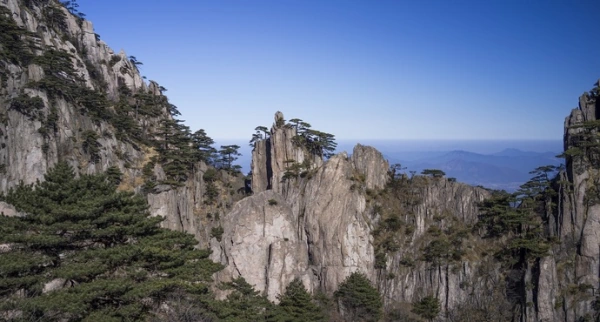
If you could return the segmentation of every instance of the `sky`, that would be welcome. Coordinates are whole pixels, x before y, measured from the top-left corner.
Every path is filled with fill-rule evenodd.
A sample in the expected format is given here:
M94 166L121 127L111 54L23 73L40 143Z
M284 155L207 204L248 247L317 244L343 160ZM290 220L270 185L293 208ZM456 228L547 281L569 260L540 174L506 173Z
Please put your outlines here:
M271 126L275 111L282 111L287 119L300 118L319 130L330 133L343 140L475 140L562 139L564 119L577 104L579 95L591 89L600 75L600 44L598 40L600 1L586 0L445 0L393 1L321 0L237 1L79 0L79 8L94 25L96 33L117 52L122 49L142 62L141 73L168 89L166 94L182 113L181 117L193 131L201 128L217 140L241 140L240 146L249 140L257 125Z

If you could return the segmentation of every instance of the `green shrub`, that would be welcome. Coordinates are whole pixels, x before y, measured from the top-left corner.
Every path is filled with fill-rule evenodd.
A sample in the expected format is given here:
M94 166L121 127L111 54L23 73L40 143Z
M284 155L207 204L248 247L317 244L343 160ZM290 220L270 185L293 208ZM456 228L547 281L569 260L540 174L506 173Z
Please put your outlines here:
M97 141L100 137L95 131L87 130L82 134L83 140L82 147L85 152L89 154L90 158L90 161L95 162L99 161L99 155L101 144Z
M317 322L323 322L327 321L324 313L321 308L317 305L300 280L296 278L287 286L285 292L278 296L279 303L275 310L276 320L290 322L302 322L306 321Z
M117 63L121 61L121 57L118 55L113 55L110 60L109 62L109 66L112 67Z
M437 169L425 169L420 173L423 175L427 175L431 176L435 178L439 178L445 176L445 172L441 170Z
M395 232L399 231L402 227L404 223L403 222L397 214L393 214L384 220L384 223L385 227L388 231Z
M414 267L415 264L413 259L411 257L405 256L404 257L400 259L399 263L404 266L409 267Z
M339 308L347 313L352 321L377 321L381 318L383 306L381 296L375 287L371 283L363 273L355 272L346 278L339 286L338 290L334 292L334 297L343 308Z
M0 48L0 60L2 60L23 66L27 66L33 57L30 48L35 47L31 39L35 34L27 31L27 30L17 25L14 19L11 10L4 6L0 6L0 31L0 44L3 44ZM2 72L6 70L3 66L0 70L0 78L2 78L2 82L1 87L6 87L7 74Z
M17 111L22 114L27 116L32 120L37 120L41 115L41 111L45 106L43 101L39 96L31 97L26 94L22 94L12 100L10 104L10 109Z
M204 196L208 199L204 201L207 204L211 204L215 202L219 194L217 187L212 181L208 181L206 185L206 190L204 194Z
M206 171L203 175L203 180L206 182L212 182L216 181L218 173L218 171L217 170L213 168L210 168L206 170Z
M107 169L106 174L108 178L109 181L116 185L118 185L121 183L123 174L118 167L114 166L112 166Z
M374 263L375 269L386 269L387 267L387 261L386 254L380 252L375 255L375 265Z
M212 237L216 238L219 242L222 240L222 236L224 232L224 230L222 226L217 226L219 227L215 227L211 228L211 237Z
M413 308L412 312L418 315L427 320L432 321L439 315L440 311L440 304L438 298L431 296L427 296L418 301L413 303Z

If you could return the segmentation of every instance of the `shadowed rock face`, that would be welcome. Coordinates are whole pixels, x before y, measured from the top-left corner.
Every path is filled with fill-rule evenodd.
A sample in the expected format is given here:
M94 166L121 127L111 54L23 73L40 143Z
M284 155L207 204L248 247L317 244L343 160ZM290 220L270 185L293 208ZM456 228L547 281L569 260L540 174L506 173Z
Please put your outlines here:
M298 209L297 217L302 226L303 240L307 241L311 266L317 277L312 281L314 286L330 293L334 291L339 283L354 271L362 271L373 277L373 270L374 252L372 243L371 226L367 217L365 197L351 189L352 182L350 178L353 170L352 164L345 153L340 153L330 159L308 180L299 194L288 197L287 201L291 204L293 209Z
M273 190L279 193L283 193L285 185L283 178L287 168L294 162L301 164L307 159L309 160L312 168L316 168L322 164L322 159L315 155L310 154L302 148L296 145L292 140L297 134L296 127L283 124L284 120L284 116L281 112L277 112L275 116L275 121L270 131L269 137L264 140L257 141L252 152L252 189L255 193L267 190Z

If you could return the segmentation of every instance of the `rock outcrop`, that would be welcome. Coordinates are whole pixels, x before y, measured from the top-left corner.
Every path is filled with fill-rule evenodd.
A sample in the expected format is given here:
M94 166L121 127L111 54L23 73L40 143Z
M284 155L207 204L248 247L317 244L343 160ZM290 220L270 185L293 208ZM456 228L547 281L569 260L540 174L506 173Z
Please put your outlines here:
M9 217L17 217L24 216L25 214L20 212L15 209L15 207L5 202L0 202L0 214L2 214Z
M457 287L462 281L471 279L477 264L465 264L460 270L446 268L434 270L428 265L419 265L409 270L402 268L402 251L390 261L388 271L397 275L390 279L375 268L374 230L378 222L378 216L368 194L376 194L387 186L389 178L389 164L376 149L358 144L350 158L344 151L324 161L292 142L296 134L294 126L282 124L283 114L277 113L270 137L255 143L252 165L254 195L239 202L222 223L224 232L221 243L214 238L211 243L214 259L226 265L225 274L230 277L243 276L259 290L264 290L270 299L275 299L289 281L295 277L301 278L308 290L318 290L331 295L342 281L353 272L360 271L378 284L389 304L399 300L410 302L426 294L435 294L451 307L469 295L468 291ZM435 215L444 212L472 224L477 218L476 204L488 196L487 191L442 179L432 179L418 192L423 200L416 209L414 224L416 230L407 247L413 249L421 247L420 243ZM291 174L290 159L302 162L306 160L304 172ZM273 271L274 262L287 268L284 274L278 267ZM277 207L267 205L269 200L276 201ZM297 257L293 262L288 257L292 252ZM278 228L273 230L273 222L280 222ZM246 263L241 269L239 263Z
M383 157L380 152L372 147L358 144L353 148L352 161L354 166L357 171L365 176L366 184L366 189L383 189L387 183L389 178L388 172L389 170L389 164Z
M212 259L225 265L225 269L218 274L220 281L242 276L259 291L265 292L272 301L276 300L276 296L283 293L287 284L295 278L300 278L308 282L311 274L308 268L308 254L306 242L300 239L299 224L291 209L279 194L270 190L261 192L240 201L233 208L223 219L222 235L215 235L211 241L211 246L213 251Z
M527 316L527 321L575 321L596 318L599 309L593 305L598 298L600 269L600 145L598 138L600 114L600 105L596 95L586 93L580 97L578 108L572 110L570 114L565 120L564 144L566 161L566 166L554 182L554 189L557 193L550 211L546 210L548 235L560 242L552 250L550 256L542 258L532 274L538 278L533 280L537 290L536 294L531 294L530 301L536 304Z
M154 145L159 130L168 134L168 126L178 126L172 115L173 106L162 94L163 88L155 82L146 83L138 71L135 59L122 52L115 53L95 33L91 23L70 13L55 1L31 1L5 0L0 3L0 20L24 29L11 37L27 50L9 60L0 55L0 192L4 193L20 183L30 184L43 179L47 170L62 159L72 165L78 175L96 173L116 168L123 173L120 190L145 194L152 215L164 217L163 227L192 233L203 247L211 247L213 259L226 267L215 276L218 282L241 276L274 302L293 278L300 278L309 291L331 295L348 275L360 270L378 287L388 311L401 309L428 295L439 299L443 316L449 319L473 302L478 309L508 306L512 319L526 322L594 320L598 317L600 262L600 157L598 88L580 98L579 105L565 121L565 168L552 183L553 194L536 219L544 225L543 237L551 244L549 255L527 260L506 270L489 251L494 241L485 240L477 233L478 204L491 195L487 190L435 177L402 177L407 190L395 196L397 205L382 202L392 189L388 162L372 147L357 145L350 156L344 152L327 158L298 138L298 124L286 123L283 113L276 113L274 124L254 146L252 154L252 195L247 196L243 178L226 171L219 172L200 161L170 164L159 160L159 147L167 157L173 144ZM57 24L44 18L50 6L64 14L64 22ZM0 213L9 216L25 216L10 205L0 201ZM429 246L441 241L437 249L443 260L425 256ZM175 180L167 174L169 166L185 171ZM514 280L511 290L519 301L508 301L507 285ZM460 248L461 253L447 255L449 248ZM2 244L0 253L11 248L10 244ZM0 53L9 46L0 43ZM462 235L457 241L447 236Z
M173 119L170 110L174 108L162 94L162 88L155 81L145 82L137 67L137 61L123 51L115 52L95 33L92 23L71 13L56 1L31 1L7 0L0 3L1 19L22 29L20 36L14 36L17 45L26 48L30 47L28 41L34 41L36 49L24 49L20 59L1 61L0 66L0 167L0 194L20 183L30 184L43 179L46 171L59 161L67 161L79 175L106 171L110 167L117 167L123 174L119 189L141 193L149 180L147 170L159 181L168 179L161 164L153 161L157 154L152 142L163 121ZM213 206L206 204L204 195L206 191L203 175L208 166L199 161L183 183L161 185L147 191L151 214L166 218L162 226L192 233L206 245L214 220L206 219L206 214L230 205L237 196L223 191L223 200ZM59 11L65 17L52 22L47 20L49 10ZM239 181L228 177L222 188ZM0 51L12 47L0 43ZM15 104L19 99L23 102L20 107Z
M0 124L0 129L4 134L1 144L7 148L0 149L0 162L6 170L0 181L0 190L4 192L9 188L22 181L27 184L42 180L46 170L60 159L67 159L80 173L91 173L105 170L111 165L117 165L132 178L139 176L132 170L126 169L125 164L143 160L143 153L133 146L115 138L113 129L105 122L95 122L72 102L62 97L50 97L48 91L31 86L32 82L37 82L48 76L40 65L32 63L26 66L15 64L7 66L8 71L2 80L9 84L0 91L4 99L0 102L0 109L6 120ZM86 20L82 20L71 14L62 6L50 2L45 6L54 6L65 14L65 26L59 31L43 19L44 6L35 6L27 7L16 0L8 0L0 4L8 9L17 25L38 36L38 45L41 49L41 54L52 50L71 54L73 74L83 78L82 86L92 90L101 90L114 100L118 95L118 90L121 83L127 84L133 91L146 91L147 87L143 81L139 72L123 51L116 55L103 41L96 38L92 23ZM34 97L39 97L43 102L42 117L34 118L20 112L11 107L11 101L21 93ZM82 140L81 134L87 130L108 134L99 136L98 143L102 148L98 152L98 159L94 162L90 162L77 142ZM56 117L55 132L44 136L41 130L54 107ZM128 160L123 160L116 155L126 156ZM95 80L89 75L94 74Z
M252 167L252 189L255 193L267 190L273 190L282 194L286 185L283 178L287 170L294 164L303 164L306 162L310 165L305 170L318 167L322 164L322 158L310 153L291 140L297 135L297 129L293 126L289 124L285 124L284 116L281 112L277 112L274 117L275 121L267 137L263 140L256 142L253 150Z

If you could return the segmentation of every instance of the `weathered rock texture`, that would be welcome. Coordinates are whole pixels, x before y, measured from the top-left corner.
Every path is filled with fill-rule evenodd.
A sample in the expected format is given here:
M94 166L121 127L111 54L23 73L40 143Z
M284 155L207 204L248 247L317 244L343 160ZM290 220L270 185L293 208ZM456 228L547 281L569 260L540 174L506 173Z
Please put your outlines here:
M41 180L48 169L59 161L66 161L73 166L77 174L89 174L105 171L112 166L118 167L123 174L123 181L118 189L141 192L146 179L143 169L157 153L151 145L119 136L113 121L92 118L86 106L77 103L76 97L68 99L61 95L51 96L47 91L31 85L47 78L43 68L34 63L25 66L9 61L0 63L0 149L0 192L5 192L21 182L28 184ZM32 52L38 57L51 50L70 54L74 73L83 79L77 86L106 94L109 103L101 108L114 112L118 108L121 92L128 92L130 103L138 93L162 106L157 114L138 116L136 111L129 112L139 128L149 133L160 128L161 120L171 119L168 102L162 94L160 86L155 81L145 82L135 64L123 51L116 53L96 36L92 23L74 16L55 0L43 1L31 1L7 0L0 2L0 8L7 8L17 25L36 35L38 49ZM225 187L231 184L234 191L243 185L238 179L231 177L224 178L219 188L222 193L216 205L206 205L204 195L206 188L202 178L207 166L200 162L181 186L160 186L148 194L151 214L166 218L162 226L192 233L207 246L210 228L215 224L214 219L207 219L206 214L222 212L222 208L229 207L237 196L232 197ZM30 97L39 97L43 103L39 117L33 118L12 108L12 103L16 97L25 94ZM58 28L45 21L44 14L49 7L56 7L65 14L65 26ZM93 158L84 146L85 134L97 133L97 156ZM159 163L151 169L158 181L165 178L164 171ZM54 128L49 130L46 124L54 109L56 118ZM66 75L65 71L55 70L56 75Z
M372 147L358 144L353 148L352 161L356 171L364 175L366 182L366 188L371 189L383 189L387 183L389 177L388 173L389 169L389 164L383 157L380 152Z
M271 300L275 300L276 295L282 294L288 283L297 277L308 281L311 274L308 268L308 254L306 242L300 239L298 231L298 221L294 216L291 209L279 194L269 190L254 195L244 199L236 204L223 220L223 235L213 237L211 244L213 250L212 259L228 266L218 274L221 280L242 276L259 291L265 291Z
M269 190L273 190L279 193L283 193L284 187L283 176L290 165L295 162L301 164L306 161L309 161L311 168L316 168L322 164L321 158L311 154L306 151L292 142L292 138L297 135L296 128L285 124L284 115L280 112L275 113L275 121L268 137L264 140L256 142L253 150L252 167L252 189L254 193Z
M443 309L451 309L470 296L471 291L467 288L461 286L467 282L472 283L477 279L476 272L480 264L479 260L465 260L461 263L438 265L419 261L424 244L428 239L428 230L439 216L444 216L443 221L457 220L468 225L475 223L478 215L477 204L489 196L488 191L478 188L474 188L464 184L448 181L442 178L428 178L428 183L419 190L419 195L422 200L417 207L413 221L414 225L414 231L400 250L391 259L386 271L392 273L396 276L392 279L387 276L379 276L379 284L385 299L390 305L394 302L406 302L410 303L425 296L434 295L439 299ZM403 261L406 257L415 261L415 267L407 267Z
M236 205L224 223L223 241L218 243L213 239L212 248L216 259L228 266L225 273L234 277L239 273L272 299L282 292L287 282L295 277L301 278L309 290L319 290L331 295L343 280L353 272L361 271L379 286L388 305L399 301L411 302L425 295L435 294L447 304L443 307L452 307L470 294L457 286L462 282L472 279L473 264L465 263L464 267L450 271L449 266L432 270L430 266L423 264L407 270L400 264L403 252L390 260L388 271L397 275L391 279L376 269L373 231L378 220L368 196L385 188L389 179L389 164L378 151L371 147L356 145L351 158L345 153L340 153L323 162L319 158L301 175L284 178L290 158L297 161L315 160L316 156L312 156L291 141L296 134L294 127L276 122L284 116L278 113L269 139L256 142L252 160L254 196L246 198ZM417 206L414 218L415 233L406 249L419 249L421 240L435 214L445 212L472 224L477 218L476 204L488 195L485 190L441 179L432 179L419 192L423 201ZM295 268L289 268L284 275L278 269L276 274L271 273L272 263L290 263L286 256L296 253ZM266 233L272 230L272 211L285 214L275 237ZM266 212L268 199L277 200L277 206ZM294 236L286 235L289 230Z
M224 172L218 173L218 183L212 186L202 178L210 167L200 162L192 166L185 180L177 185L161 184L146 192L143 188L149 173L159 181L167 178L160 164L149 165L157 152L150 145L120 137L114 124L105 119L94 119L74 98L52 97L45 88L33 85L50 77L41 65L33 61L25 65L2 60L0 75L0 193L22 182L28 184L41 180L48 169L61 160L69 162L79 174L101 172L115 165L124 175L119 189L146 193L151 214L165 218L164 227L193 233L203 246L213 249L213 259L227 266L216 278L221 282L240 275L274 301L292 279L299 277L310 291L322 291L331 295L348 275L356 271L364 272L379 288L388 309L410 304L427 295L436 296L442 305L441 318L458 312L464 303L489 299L491 308L495 303L488 291L493 287L504 288L507 276L514 273L522 277L518 290L526 299L527 305L518 309L515 319L521 321L577 321L581 319L597 319L594 303L598 297L600 269L600 151L598 139L599 104L595 93L583 95L578 106L565 121L566 168L553 183L557 194L542 218L548 236L557 240L548 256L528 263L518 272L502 272L490 256L481 256L483 241L471 233L465 243L465 254L458 261L433 264L422 259L423 248L431 241L431 227L447 228L454 221L468 228L478 220L477 204L489 195L488 191L439 178L420 178L426 183L410 191L420 199L405 213L397 214L405 226L397 236L398 249L385 254L383 263L376 260L380 250L375 237L385 218L377 199L387 187L389 164L373 147L356 145L351 157L342 152L326 160L298 145L296 127L285 123L283 113L277 113L267 138L255 143L252 158L252 195L236 203L244 180ZM31 1L5 0L0 2L17 24L37 36L34 54L40 56L52 49L72 54L72 67L80 79L77 86L105 93L108 99L107 111L116 111L122 92L130 92L129 98L142 94L165 105L158 115L135 116L136 126L145 130L159 127L162 121L172 119L157 82L145 83L133 60L123 52L116 53L97 37L90 22L75 17L55 1ZM12 108L12 102L21 95L40 98L43 104L37 118ZM65 27L60 30L43 20L46 6L56 6L66 14ZM85 133L97 133L97 157L84 147ZM0 202L0 212L10 216L22 216L10 205ZM209 188L219 193L212 201L205 196ZM69 77L63 70L54 70L61 77ZM48 129L49 118L55 118L52 130ZM1 252L11 246L0 245Z
M543 258L537 266L533 268L533 280L537 292L531 294L529 300L536 305L526 314L527 321L577 321L581 319L596 319L599 312L594 310L593 303L597 298L599 289L600 263L600 143L598 139L600 112L600 104L594 94L583 94L579 100L579 107L573 110L565 121L564 145L566 153L566 168L559 175L554 186L558 196L554 199L555 209L546 213L548 234L560 242L553 248L550 256Z

